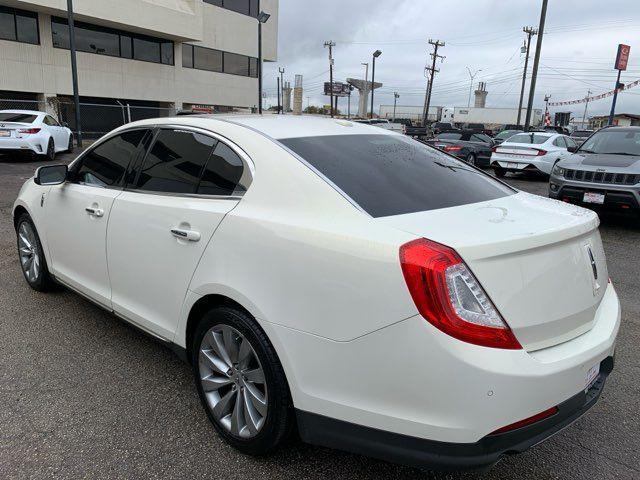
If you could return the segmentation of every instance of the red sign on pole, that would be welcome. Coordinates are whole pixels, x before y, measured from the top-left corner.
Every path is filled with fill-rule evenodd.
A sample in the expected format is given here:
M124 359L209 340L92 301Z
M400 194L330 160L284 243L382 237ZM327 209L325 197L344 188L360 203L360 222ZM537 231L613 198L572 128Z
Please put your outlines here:
M615 69L623 71L626 70L629 56L630 52L630 45L620 44L619 43L615 65Z

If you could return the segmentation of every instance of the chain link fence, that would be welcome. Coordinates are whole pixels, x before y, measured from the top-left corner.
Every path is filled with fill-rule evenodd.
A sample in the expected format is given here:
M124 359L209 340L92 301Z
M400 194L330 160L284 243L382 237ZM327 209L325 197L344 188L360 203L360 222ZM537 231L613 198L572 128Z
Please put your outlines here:
M140 105L115 101L118 103L100 103L80 102L80 119L83 137L90 139L99 137L120 126L133 121L151 118L168 117L176 114L175 108ZM16 109L20 110L49 111L60 122L68 125L71 130L76 131L75 106L73 102L53 96L49 101L0 99L0 110Z

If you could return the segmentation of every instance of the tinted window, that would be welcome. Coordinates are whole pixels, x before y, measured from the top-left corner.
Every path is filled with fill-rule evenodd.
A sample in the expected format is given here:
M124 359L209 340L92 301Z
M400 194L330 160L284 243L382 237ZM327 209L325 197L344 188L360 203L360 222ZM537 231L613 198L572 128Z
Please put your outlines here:
M36 13L0 6L0 39L17 41L25 43L39 44L38 17Z
M602 130L596 133L583 143L579 150L602 154L613 154L640 155L640 130L636 130L616 129L615 127Z
M161 42L161 63L169 65L173 65L174 61L174 47L173 42Z
M218 6L222 7L223 5L223 0L204 0L205 3L207 3Z
M119 36L113 33L88 29L80 27L76 27L75 32L76 46L77 50L92 53L114 56L119 56L120 49Z
M576 147L577 145L571 138L567 137L565 137L565 141L566 141L568 147Z
M482 134L474 134L471 136L471 140L485 143L491 143L491 138L486 135Z
M438 134L437 139L446 140L459 140L464 136L460 133L452 132L448 133L442 133Z
M136 188L142 190L172 193L195 193L202 170L210 155L216 140L204 135L184 130L161 130L145 160L136 183Z
M160 58L160 45L158 42L146 40L147 39L134 38L134 58L138 60L154 62L158 62Z
M250 57L249 60L249 76L254 78L258 78L258 59L256 58Z
M222 72L223 68L222 59L222 51L212 49L195 46L194 48L194 55L193 64L194 68L199 69L218 72Z
M558 137L553 141L553 145L558 147L565 148L566 148L566 144L563 137Z
M505 130L507 131L503 131L498 134L497 134L495 138L505 140L520 132L521 131L513 131Z
M242 14L249 15L249 0L224 0L223 4L224 8L235 11Z
M129 58L129 59L133 58L133 54L132 41L131 37L122 35L120 37L120 56L123 58Z
M194 46L187 44L182 44L182 55L183 59L182 63L183 67L188 68L194 68L193 60L194 52Z
M401 136L389 135L338 135L332 136L294 138L279 140L307 161L341 189L373 217L394 215L450 207L495 199L514 193L510 188L468 165L421 143Z
M48 115L44 118L44 122L46 125L53 126L59 126L58 122L52 117Z
M82 157L80 166L73 176L75 182L106 187L113 186L122 186L125 174L130 163L136 155L139 144L148 130L134 130L114 137L102 143Z
M243 173L243 164L241 158L228 146L222 142L218 142L213 153L208 161L198 188L197 192L201 194L218 195L228 195L232 194L238 185Z
M11 122L28 123L32 123L36 120L37 116L35 115L20 113L0 112L0 122Z
M256 18L259 12L259 0L249 0L250 5L249 10L249 15Z
M249 68L248 57L243 55L226 52L224 54L224 72L232 74L248 76L249 74Z
M533 133L521 133L514 136L508 139L509 144L510 143L539 144L545 143L549 139L549 135L541 135Z

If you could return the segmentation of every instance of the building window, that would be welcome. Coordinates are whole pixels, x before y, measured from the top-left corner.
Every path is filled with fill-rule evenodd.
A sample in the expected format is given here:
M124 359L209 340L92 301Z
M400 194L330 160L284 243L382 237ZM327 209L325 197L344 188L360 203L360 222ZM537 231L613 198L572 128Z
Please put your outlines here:
M81 22L75 22L76 50L85 52L137 60L170 65L174 65L174 45L172 41L149 36L125 32L118 30L89 24ZM51 22L54 47L69 49L69 27L66 19L53 17Z
M259 10L259 0L204 0L204 2L213 5L227 9L246 15L253 17L257 17Z
M204 47L187 44L183 44L183 67L237 75L257 78L257 69L258 59L253 57L208 48Z
M31 12L5 7L0 6L0 39L22 42L22 43L39 44L39 40L38 17L37 13Z

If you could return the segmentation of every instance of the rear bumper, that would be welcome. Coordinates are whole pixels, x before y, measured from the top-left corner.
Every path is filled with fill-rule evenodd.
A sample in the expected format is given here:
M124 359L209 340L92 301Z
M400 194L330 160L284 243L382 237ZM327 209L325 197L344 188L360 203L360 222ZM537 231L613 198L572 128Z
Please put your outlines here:
M552 162L544 160L544 157L534 157L523 159L515 159L507 157L506 156L494 153L489 160L492 167L500 167L506 171L517 172L537 171L549 175L553 167Z
M552 416L527 426L512 431L494 435L488 435L474 443L455 443L434 441L375 429L298 410L296 412L299 430L302 439L309 443L348 451L419 468L438 470L449 470L487 468L499 461L505 455L522 452L550 437L572 423L580 417L596 403L603 389L606 378L613 368L614 360L611 355L600 363L600 373L595 382L586 390L582 391L558 405L558 412Z
M35 135L23 138L0 138L0 153L15 153L19 151L43 153L40 137Z

